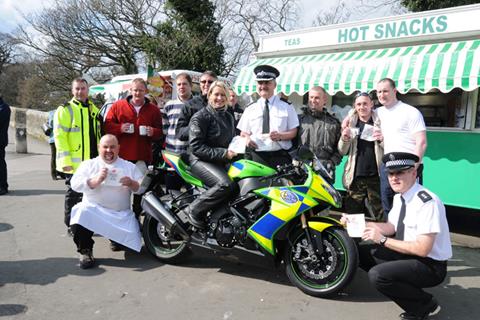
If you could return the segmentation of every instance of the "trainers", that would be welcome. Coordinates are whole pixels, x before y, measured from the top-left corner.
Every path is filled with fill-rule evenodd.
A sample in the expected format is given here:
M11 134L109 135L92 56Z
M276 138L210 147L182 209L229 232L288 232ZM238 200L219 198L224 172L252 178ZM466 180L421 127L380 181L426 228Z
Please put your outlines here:
M84 249L80 251L80 255L81 254L79 262L80 262L80 268L85 269L91 268L93 267L95 262L94 259L92 249Z
M427 319L430 314L434 312L435 312L438 307L438 304L435 298L432 298L425 308L423 314L419 315L406 312L400 314L400 319L405 320L423 320Z

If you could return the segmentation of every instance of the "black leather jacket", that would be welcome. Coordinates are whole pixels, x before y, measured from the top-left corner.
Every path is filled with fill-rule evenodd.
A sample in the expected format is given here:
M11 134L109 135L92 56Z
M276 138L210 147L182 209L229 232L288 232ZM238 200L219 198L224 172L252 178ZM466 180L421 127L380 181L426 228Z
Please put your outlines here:
M303 108L303 113L300 117L300 129L298 134L299 144L308 146L313 153L326 165L330 162L329 166L337 166L341 161L342 157L338 151L337 147L341 134L341 125L339 120L325 110L321 111L316 111L309 108Z
M228 146L235 135L234 118L226 109L218 110L209 105L195 113L190 120L189 133L189 146L190 162L197 160L220 163L225 163L229 161L226 157Z
M175 135L176 135L176 138L182 141L189 141L189 123L191 119L194 114L208 105L208 103L203 96L196 96L186 102L182 107L177 123Z

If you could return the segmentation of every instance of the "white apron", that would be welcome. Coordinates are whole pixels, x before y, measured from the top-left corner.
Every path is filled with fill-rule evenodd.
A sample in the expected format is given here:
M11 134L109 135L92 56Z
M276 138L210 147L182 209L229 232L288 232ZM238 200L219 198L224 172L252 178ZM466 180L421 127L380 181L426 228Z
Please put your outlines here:
M141 235L138 221L136 219L132 210L115 211L98 205L84 201L75 205L72 210L71 215L70 224L79 224L97 234L121 244L133 250L140 252L142 244Z

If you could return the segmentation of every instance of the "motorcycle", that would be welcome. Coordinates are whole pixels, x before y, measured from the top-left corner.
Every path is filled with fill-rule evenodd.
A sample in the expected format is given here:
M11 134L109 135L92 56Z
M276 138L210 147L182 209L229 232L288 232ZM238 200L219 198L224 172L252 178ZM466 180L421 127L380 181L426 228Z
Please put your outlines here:
M191 247L201 247L213 251L248 258L260 258L277 266L284 264L287 276L291 283L307 294L318 297L328 297L334 295L344 288L352 279L358 266L358 253L355 244L339 221L324 215L325 211L332 206L337 208L341 207L341 195L323 178L328 174L325 169L309 150L300 148L291 164L280 166L275 170L267 166L245 159L233 162L228 171L229 177L238 183L239 191L235 197L207 214L207 228L201 231L190 225L188 218L180 211L197 196L206 189L204 183L192 175L187 164L179 155L166 151L162 153L164 161L176 171L192 188L184 192L172 192L165 194L154 189L147 192L142 199L142 207L145 213L142 230L145 246L151 254L166 263L179 263L185 256ZM150 172L151 176L159 173Z

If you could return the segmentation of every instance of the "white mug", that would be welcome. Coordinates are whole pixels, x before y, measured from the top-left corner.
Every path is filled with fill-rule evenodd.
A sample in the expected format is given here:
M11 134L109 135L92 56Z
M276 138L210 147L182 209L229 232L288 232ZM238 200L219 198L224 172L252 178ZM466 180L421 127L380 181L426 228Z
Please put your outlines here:
M133 123L129 123L129 126L127 131L125 132L128 133L134 133L134 125Z
M139 126L139 134L143 136L146 136L147 134L147 127L143 125Z

